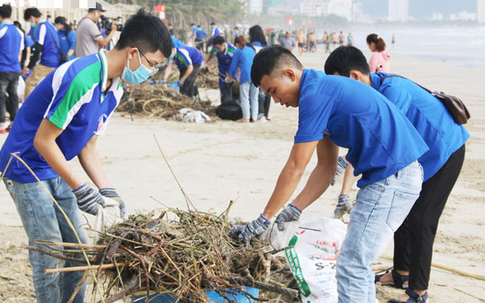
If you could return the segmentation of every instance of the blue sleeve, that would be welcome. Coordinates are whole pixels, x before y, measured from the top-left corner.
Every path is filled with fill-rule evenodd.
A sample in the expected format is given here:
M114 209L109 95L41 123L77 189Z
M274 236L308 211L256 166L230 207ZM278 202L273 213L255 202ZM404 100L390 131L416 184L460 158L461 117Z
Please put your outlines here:
M327 128L328 121L332 112L332 108L334 103L333 100L329 100L328 96L313 95L313 96L304 97L300 99L299 108L299 118L298 129L294 139L294 143L299 143L317 141L323 139L324 133Z
M237 73L237 67L238 67L241 54L241 52L238 48L234 54L229 70L229 75L235 77Z
M25 47L32 47L35 43L31 37L26 35L25 38Z
M73 49L75 49L76 39L76 35L74 31L72 30L71 30L68 35L68 39L69 49L75 50Z

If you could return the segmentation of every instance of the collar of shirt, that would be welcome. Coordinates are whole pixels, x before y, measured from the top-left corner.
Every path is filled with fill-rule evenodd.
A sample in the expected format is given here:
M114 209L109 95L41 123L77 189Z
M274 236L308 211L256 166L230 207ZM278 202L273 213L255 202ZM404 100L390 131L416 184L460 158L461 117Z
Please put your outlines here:
M381 85L380 81L380 77L376 74L374 73L370 73L371 84L372 88L376 89L378 92Z
M106 58L106 54L108 51L104 49L103 49L98 53L99 55L102 67L102 92L106 91L108 79L108 62ZM112 79L112 83L110 87L109 91L114 91L118 89L120 77L118 77Z
M4 20L4 21L0 23L0 24L7 25L13 25L14 24L13 21L9 20Z

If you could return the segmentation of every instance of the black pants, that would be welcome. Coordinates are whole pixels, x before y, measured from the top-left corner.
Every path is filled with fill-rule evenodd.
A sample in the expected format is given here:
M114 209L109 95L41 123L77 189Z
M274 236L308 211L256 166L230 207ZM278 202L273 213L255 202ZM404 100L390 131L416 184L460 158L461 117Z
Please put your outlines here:
M264 105L264 116L267 118L269 118L269 111L272 99L270 94L265 94Z
M409 271L409 289L424 290L428 289L432 258L433 246L439 220L448 198L460 173L464 161L465 153L465 145L453 153L443 167L431 178L424 182L419 196L412 209L402 225L394 234L394 269Z
M233 83L224 83L224 81L220 87L221 99L221 104L228 101L233 101L237 98L234 97L233 90Z
M198 95L198 89L195 85L196 78L200 65L193 64L193 70L186 80L185 81L183 85L180 89L180 93L188 96L191 97ZM180 78L184 75L187 70L186 66L185 68L180 69Z
M10 122L14 120L18 110L19 104L19 100L17 92L20 73L12 72L0 72L0 123L4 123L6 119L6 110L10 116Z

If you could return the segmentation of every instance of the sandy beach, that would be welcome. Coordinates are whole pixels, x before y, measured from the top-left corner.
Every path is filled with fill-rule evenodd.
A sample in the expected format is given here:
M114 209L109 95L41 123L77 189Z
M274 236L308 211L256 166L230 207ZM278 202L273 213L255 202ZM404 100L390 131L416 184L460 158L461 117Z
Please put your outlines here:
M186 203L178 186L163 159L155 141L156 137L179 181L197 209L219 213L225 210L230 200L236 200L230 216L252 221L261 212L273 190L278 176L289 154L297 127L298 109L287 109L273 103L270 114L272 120L267 123L243 124L220 120L205 124L195 124L163 120L131 119L129 115L116 114L110 123L107 134L98 141L99 152L110 180L127 203L128 214L168 207L187 209ZM434 263L478 275L485 276L485 177L485 89L483 84L485 69L460 68L444 62L425 62L409 57L394 55L392 59L392 72L406 76L431 89L444 91L462 98L470 109L472 118L466 127L472 135L467 144L467 152L464 167L443 214L435 244ZM27 251L20 246L28 241L14 204L4 186L0 185L0 284L0 302L33 302L33 289ZM485 281L461 275L433 267L429 291L431 302L485 302ZM302 217L331 216L340 190L341 179L303 213ZM326 58L321 47L314 55L306 53L300 58L305 67L322 70ZM377 287L379 302L384 302L399 295L402 291L387 287ZM303 187L315 163L313 158L299 187ZM71 164L79 174L84 174L78 162L74 160ZM384 258L379 261L382 266L391 266L392 262ZM391 256L393 251L391 243L384 255ZM212 92L208 94L214 103L219 102ZM0 135L0 145L5 139L7 135ZM201 92L202 98L206 98L206 92ZM357 191L354 187L354 199Z

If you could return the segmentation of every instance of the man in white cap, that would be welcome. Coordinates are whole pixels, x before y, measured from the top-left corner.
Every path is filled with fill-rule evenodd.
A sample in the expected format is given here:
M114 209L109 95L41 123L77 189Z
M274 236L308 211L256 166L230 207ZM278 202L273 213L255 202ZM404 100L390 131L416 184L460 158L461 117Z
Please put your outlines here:
M76 57L81 57L96 53L102 48L110 42L116 32L117 26L116 22L112 22L111 26L111 30L109 34L105 37L103 37L98 26L97 27L96 23L105 11L100 3L96 2L95 8L88 8L88 14L79 22L76 33L76 46L75 53Z

